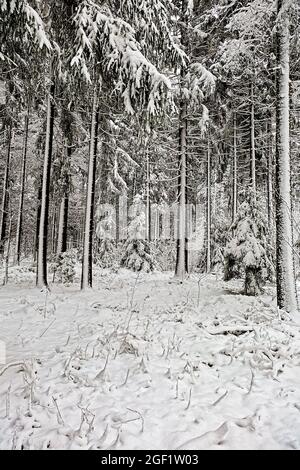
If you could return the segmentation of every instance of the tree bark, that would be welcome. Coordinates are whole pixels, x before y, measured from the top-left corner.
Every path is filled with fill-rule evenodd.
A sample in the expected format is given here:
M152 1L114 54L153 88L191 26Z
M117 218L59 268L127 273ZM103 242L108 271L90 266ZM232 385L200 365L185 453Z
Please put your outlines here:
M52 208L52 212L49 225L50 231L48 230L50 233L50 237L48 237L48 243L50 246L51 253L52 255L56 253L57 242L58 226L58 219L59 215L53 200Z
M291 197L290 148L290 128L289 119L290 115L289 90L290 68L290 27L289 14L284 7L288 5L287 0L278 0L278 14L279 18L277 36L277 90L276 117L277 121L276 140L276 221L277 255L276 269L277 279L277 301L278 307L289 312L296 312L298 308L295 281L293 250L292 215Z
M59 220L57 240L57 249L56 251L57 255L64 253L67 251L67 233L68 217L69 197L67 193L65 193L62 199L60 204L59 215Z
M39 226L38 245L37 268L37 287L48 287L47 276L47 248L48 226L50 190L51 160L52 161L53 136L54 126L54 114L55 108L53 99L54 99L55 86L52 75L50 80L52 80L48 94L47 101L47 117L46 134L42 185L42 191Z
M178 221L177 244L177 254L175 276L183 281L188 271L187 247L186 232L186 181L187 177L186 164L187 140L187 131L188 127L187 118L187 105L184 100L181 105L179 120L180 124L179 135L179 158L180 160L179 165L180 171L178 193L179 206L178 209Z
M120 196L118 193L115 198L115 205L116 209L115 214L115 224L116 222L115 239L116 245L117 247L120 240L120 207L119 200Z
M37 199L36 220L36 228L34 246L34 259L36 262L37 258L39 242L39 228L40 224L41 206L42 195L43 179L43 175L42 170L40 176L39 174L38 188ZM42 149L40 152L40 156L42 157Z
M210 140L210 136L208 133L208 138L207 161L207 249L206 272L210 274L211 268L211 151Z
M5 272L4 276L3 285L5 285L8 283L9 271L9 265L10 251L11 241L12 223L12 219L11 214L9 220L8 237L8 241L6 250L5 261Z
M27 111L25 119L24 132L23 153L22 158L21 181L21 188L19 206L17 225L16 242L16 261L18 265L20 264L21 248L21 242L23 226L23 219L24 197L25 193L26 171L27 156L28 142L29 122L30 116L30 100L28 99Z
M94 88L91 129L90 138L89 162L88 173L87 192L85 216L85 225L84 234L83 253L81 287L82 291L88 287L92 287L92 276L93 254L94 209L95 191L96 162L98 139L99 109L98 99L99 89L98 83Z
M256 192L256 155L255 132L255 119L254 96L254 85L252 81L250 90L251 98L250 121L250 141L251 163L251 185L254 196L255 196Z
M12 124L11 120L8 124L7 139L7 154L5 170L3 185L3 192L1 208L0 234L0 256L4 256L4 247L6 239L7 226L8 210L9 202L10 170L11 147L12 135Z
M188 127L188 119L187 115L188 111L188 106L186 98L184 96L183 90L181 90L181 94L179 110L179 171L178 194L178 201L179 205L178 210L177 250L175 273L175 277L183 281L188 272L188 255L186 230L187 232L186 214L187 192L186 193L187 173L187 149ZM188 29L189 18L188 11L188 4L186 0L182 0L181 38L182 43L186 50L189 48L188 33L187 29ZM181 71L181 86L184 86L184 82L187 72L186 68L182 66Z
M271 118L267 125L268 142L267 149L268 154L267 155L267 192L268 214L268 222L270 231L273 225L273 159L272 154L273 156L272 135L272 122Z
M246 295L255 296L260 295L262 292L260 281L261 277L261 273L259 268L253 267L247 267L245 271L245 293Z
M58 234L57 243L57 248L56 252L58 255L67 251L67 246L68 224L69 202L70 180L70 176L68 172L67 173L64 168L64 183L63 194L60 205L59 214ZM72 153L72 149L70 143L66 145L65 149L68 166L68 169Z
M232 213L232 222L234 222L236 218L237 214L238 193L237 188L237 119L236 114L234 111L233 122L233 129L234 133L233 140L233 192Z
M147 177L146 186L147 184L146 193L146 239L151 242L151 211L150 190L150 166L149 155L149 151L150 150L146 149L146 167Z

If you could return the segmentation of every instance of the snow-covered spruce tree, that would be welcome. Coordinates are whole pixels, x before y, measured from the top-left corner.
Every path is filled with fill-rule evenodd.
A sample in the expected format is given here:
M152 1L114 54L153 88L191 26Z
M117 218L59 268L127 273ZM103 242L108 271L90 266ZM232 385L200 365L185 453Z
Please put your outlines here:
M180 74L178 78L178 88L177 93L179 114L178 118L179 132L179 150L178 154L179 158L178 171L178 192L177 196L178 206L178 228L177 251L175 273L175 277L182 281L185 277L188 271L187 228L187 216L186 212L187 196L187 162L189 138L189 113L193 110L203 108L203 113L207 113L207 108L203 105L204 99L214 91L215 87L215 78L209 71L199 60L198 54L195 58L195 52L198 47L191 47L193 37L197 43L199 39L197 32L198 22L198 15L202 13L200 4L195 9L194 0L180 0L174 2L178 8L178 24L180 25L178 33L180 38L181 46L186 55L186 61L180 66Z
M219 200L219 205L212 220L211 229L211 265L213 270L217 272L223 271L224 269L225 258L224 255L226 245L229 239L229 233L228 229L230 222L226 216L226 212L224 207Z
M47 31L52 43L52 49L49 57L44 66L48 69L47 90L47 113L43 168L40 201L41 201L38 220L39 225L37 238L38 242L37 273L37 285L41 287L48 287L47 275L48 225L51 229L52 245L55 246L55 210L52 216L51 226L49 223L50 201L50 185L52 161L52 152L55 144L54 139L54 120L59 111L59 107L56 98L63 87L71 105L74 100L75 91L78 91L80 81L85 74L85 69L78 74L76 69L71 70L71 62L77 52L76 39L78 33L74 19L80 1L71 2L64 0L58 2L53 2L49 5L42 1L42 6L47 12ZM69 183L66 177L64 194L60 205L60 218L57 251L66 250L66 243L68 207L68 197ZM71 144L71 129L63 124L62 126L69 135L65 136L65 149L68 161L72 153ZM67 23L64 18L71 18Z
M236 218L230 229L233 231L233 237L228 243L225 249L225 280L230 277L228 271L232 274L233 269L238 269L245 272L245 281L244 290L246 295L258 295L262 292L262 288L269 274L272 270L272 252L269 237L267 221L264 216L263 207L257 200L253 192L249 192L244 201L239 207Z
M128 239L125 243L124 248L125 252L121 260L121 265L135 271L141 271L148 272L153 271L155 264L152 256L151 255L151 250L149 241L145 239L146 231L146 217L141 195L136 195L132 207L131 220L128 227Z
M113 241L109 238L104 238L99 240L99 246L97 250L94 258L97 265L102 268L111 268L113 267L117 269L117 252L116 247Z
M7 60L11 63L15 57L11 55L19 55L26 60L26 57L22 57L22 54L25 54L25 48L27 54L33 52L33 46L35 45L41 49L45 46L47 49L51 49L51 45L45 31L43 22L36 9L31 6L32 3L38 3L25 0L5 0L0 2L0 13L1 17L0 26L0 60L6 61ZM26 48L23 47L26 43Z
M172 46L171 34L168 28L169 17L168 13L169 1L166 5L158 0L151 2L141 2L134 1L126 3L114 1L104 5L90 0L80 2L74 20L78 32L75 42L77 52L70 63L84 73L88 82L91 77L91 70L96 73L110 90L122 97L126 113L132 115L141 110L146 118L144 122L147 126L151 120L155 120L167 103L168 90L172 87L167 77L159 72L157 66L161 66L162 46L167 43ZM91 173L95 169L90 152L90 159L87 195L87 206L84 239L84 248L82 278L82 289L92 286L92 258L91 253L93 230L93 218L91 213L89 201L93 185ZM173 47L173 55L178 55L179 48ZM104 95L99 91L99 95L105 99ZM147 26L150 15L150 28ZM157 7L156 14L152 11ZM137 17L141 20L136 24ZM147 4L150 9L143 7Z
M18 68L18 72L22 68L26 68L30 58L43 48L50 49L51 45L45 33L43 22L37 12L30 4L27 0L19 0L13 1L9 0L0 2L0 81L5 83L7 88L15 89L16 81L16 76L15 69L12 68L12 64ZM3 252L7 229L7 213L10 176L9 172L10 168L11 145L13 130L12 125L15 120L6 119L5 127L5 131L7 142L6 163L6 169L4 181L0 223L0 253ZM20 90L20 83L16 89ZM9 106L11 112L13 106Z
M61 253L56 256L56 260L53 267L56 279L61 283L69 285L73 283L75 278L76 272L75 268L77 261L77 251L74 249L72 249Z
M108 268L112 267L116 265L116 246L114 241L115 237L116 225L116 221L112 213L106 211L104 214L100 214L98 210L96 217L98 221L96 227L96 236L99 241L99 245L94 257L96 264L102 268Z
M271 184L273 167L271 159L267 162L272 153L269 149L272 138L271 117L274 113L275 91L275 64L273 50L274 43L272 31L274 27L275 9L273 0L244 0L225 5L219 4L213 7L207 20L211 28L211 36L215 37L216 33L222 39L218 41L218 49L213 61L212 71L218 77L219 91L221 92L218 109L226 110L226 114L217 111L218 121L218 130L224 143L224 150L231 154L232 166L232 213L234 221L239 199L239 189L245 184L250 184L253 190L262 191L268 183L269 211L270 220L272 203ZM223 115L223 124L219 117ZM219 28L220 23L224 25Z
M78 74L71 72L71 60L77 52L75 41L78 32L73 20L79 4L77 0L70 2L66 0L58 2L53 2L49 5L42 2L42 6L47 10L47 30L52 43L52 48L48 60L45 64L48 70L47 103L47 112L45 141L43 171L41 191L41 203L39 220L38 241L37 272L37 285L40 287L48 287L47 276L47 259L50 193L50 185L52 161L52 155L54 140L54 122L58 107L54 97L62 84L68 90L78 88ZM66 206L67 201L65 197L64 206L64 214L60 213L66 222L67 209ZM71 19L67 23L65 20L66 17ZM51 228L55 228L54 221ZM84 71L82 71L80 76L84 75Z

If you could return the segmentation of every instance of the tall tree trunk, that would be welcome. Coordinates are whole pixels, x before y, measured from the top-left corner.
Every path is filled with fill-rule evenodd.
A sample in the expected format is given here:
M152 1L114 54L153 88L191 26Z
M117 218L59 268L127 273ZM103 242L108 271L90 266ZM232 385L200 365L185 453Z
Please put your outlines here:
M64 220L65 202L65 198L63 197L60 203L59 211L58 224L57 246L56 250L56 254L58 255L62 253L63 234Z
M9 265L10 251L11 241L12 223L12 215L10 214L9 222L8 235L8 239L6 251L5 260L5 272L4 276L3 285L5 285L8 283L9 271Z
M184 100L181 105L179 120L180 125L179 134L179 163L180 173L179 178L178 197L179 201L178 214L177 248L177 254L175 276L182 280L183 280L188 272L187 246L186 233L186 188L187 170L186 166L187 142L187 131L188 127L187 118L187 105Z
M254 95L254 84L252 81L250 91L251 98L250 121L250 141L251 163L251 185L254 196L255 196L256 192L256 155L255 132L255 118Z
M210 274L211 268L211 151L210 140L210 136L208 133L208 137L207 160L207 219L206 223L207 227L207 251L206 268L206 272Z
M56 249L57 254L65 253L67 250L67 234L68 218L69 196L67 192L63 195L63 197L60 204L59 215L59 221L57 239L57 251Z
M159 241L161 233L160 232L160 214L159 207L156 203L153 207L154 207L154 239L157 245Z
M120 206L119 202L120 196L118 193L115 198L115 209L116 207L115 216L115 225L116 223L115 238L116 246L117 246L120 240Z
M149 151L150 150L146 149L146 166L147 166L146 170L147 174L147 178L146 185L147 185L146 192L146 239L151 242L151 211L150 190L150 168Z
M293 250L292 215L291 197L290 148L290 129L289 124L290 106L289 102L290 56L290 25L288 7L288 0L278 0L278 13L279 17L277 36L277 99L276 114L277 120L276 143L276 216L277 250L277 301L278 307L289 312L296 312L298 308L295 281Z
M85 216L85 228L84 232L83 255L82 268L81 289L85 289L88 287L92 287L92 275L93 253L94 210L95 190L96 161L98 138L99 110L98 98L99 90L98 84L96 84L94 90L91 127L90 138L89 163L88 172L87 192Z
M36 262L37 258L39 242L39 229L40 225L41 205L42 197L43 179L43 175L42 170L39 176L38 187L37 201L36 218L36 229L35 233L34 250L34 259ZM42 149L40 152L40 156L42 156Z
M9 188L10 184L9 180L10 176L10 162L11 152L12 130L12 121L9 121L7 129L7 153L5 171L3 185L3 192L1 208L0 221L0 256L4 256L4 247L6 239L7 223L8 214L9 198Z
M233 122L233 129L234 133L233 140L233 191L232 212L232 221L234 222L236 218L237 214L238 195L237 184L237 119L236 114L234 111Z
M48 238L48 243L50 246L51 254L53 254L56 252L57 240L57 231L58 233L57 226L57 218L58 220L56 206L57 205L53 204L52 211L52 216L50 219L50 223L48 222L50 229L50 241Z
M84 235L85 213L86 196L85 196L87 188L86 182L86 178L87 179L85 175L82 175L81 195L81 202L80 200L81 208L81 214L80 221L79 234L78 239L79 237L79 246L83 246Z
M47 246L48 228L49 206L49 200L51 167L53 143L54 117L55 108L54 103L54 97L55 87L52 75L51 76L51 80L52 80L48 94L47 103L47 117L46 134L45 147L43 171L42 190L38 242L37 271L37 287L48 287L47 276Z
M178 201L179 205L178 210L177 250L175 273L175 277L176 277L183 281L188 271L187 229L187 215L186 211L187 195L186 182L187 184L187 149L188 127L188 104L182 88L179 111L179 171L178 194ZM182 0L181 5L181 41L188 53L189 46L188 29L190 12L189 9L189 2L186 0ZM183 88L187 71L186 67L182 66L181 71L181 86Z
M268 214L268 223L270 230L273 225L273 156L272 133L272 122L271 118L267 125L268 144L267 147L267 192Z
M30 100L28 99L27 111L25 119L24 132L23 153L22 158L21 181L21 186L19 206L17 225L16 242L16 261L19 266L20 263L21 247L21 243L23 224L23 219L24 197L25 192L26 172L27 155L28 141L29 123L30 115Z
M60 205L59 214L59 219L57 241L57 254L65 253L67 250L68 221L69 205L70 178L69 174L64 169L64 183L63 194ZM66 143L65 149L68 166L69 168L69 164L72 154L72 149L69 141L69 144Z

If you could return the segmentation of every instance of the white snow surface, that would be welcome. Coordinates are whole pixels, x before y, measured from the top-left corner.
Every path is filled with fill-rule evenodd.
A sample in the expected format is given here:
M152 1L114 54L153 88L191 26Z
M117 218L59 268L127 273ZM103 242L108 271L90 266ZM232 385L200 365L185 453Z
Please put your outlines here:
M275 308L274 289L268 286L264 295L258 298L242 296L242 282L226 283L212 275L200 278L193 274L184 284L175 283L171 273L138 274L123 270L116 274L106 270L96 270L95 289L80 293L78 285L67 287L54 285L48 295L34 287L34 273L15 270L9 285L0 288L0 340L6 342L7 364L0 366L0 449L168 449L300 449L300 328L297 322Z

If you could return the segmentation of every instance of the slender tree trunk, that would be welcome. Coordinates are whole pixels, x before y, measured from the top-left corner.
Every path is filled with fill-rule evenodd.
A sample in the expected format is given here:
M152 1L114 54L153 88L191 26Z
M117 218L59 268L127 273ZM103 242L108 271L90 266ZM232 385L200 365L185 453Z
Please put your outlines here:
M250 89L251 98L250 120L250 141L251 163L251 182L252 190L255 197L256 191L256 154L255 133L255 118L254 97L254 85L252 81L251 86L251 91Z
M270 118L270 121L267 126L267 130L268 138L269 145L267 145L267 153L268 151L267 158L267 192L268 212L268 222L270 230L273 224L273 160L272 153L273 155L272 148L272 122Z
M58 224L57 237L56 254L58 255L62 253L63 235L64 226L65 212L65 199L63 195L61 202L60 202L58 218Z
M23 224L23 219L24 197L25 193L26 171L27 156L28 140L29 124L30 114L30 102L28 99L27 113L26 113L24 129L24 135L23 152L22 159L21 182L21 186L19 206L17 225L16 242L16 261L19 266L20 263L21 247L21 243Z
M187 215L186 211L187 195L186 182L187 184L187 149L188 127L188 119L187 115L188 111L188 106L186 98L184 97L183 90L181 90L181 98L179 114L179 172L178 195L178 203L179 201L178 213L177 249L175 277L183 281L188 271L187 227ZM188 27L189 23L189 4L187 0L182 0L181 5L182 13L181 24L181 40L187 51L188 51L189 47ZM185 67L181 67L181 81L183 86L187 71Z
M8 214L9 198L9 188L10 184L9 180L10 176L10 162L11 152L12 130L12 122L8 123L7 144L7 154L5 170L3 186L3 192L1 208L0 221L0 256L4 256L4 247L6 239L7 223Z
M64 253L67 251L67 234L68 218L69 196L67 191L66 191L62 199L60 204L59 215L59 220L57 238L57 249L56 251L57 255Z
M116 225L115 236L116 246L117 246L120 240L120 206L119 201L120 195L118 194L115 199L115 209L116 207L115 216L115 221Z
M296 312L298 308L295 281L293 250L292 215L291 197L290 148L290 136L289 117L290 113L289 94L289 89L290 69L289 65L290 57L290 34L289 13L283 8L288 5L288 1L284 0L278 0L278 14L282 16L279 20L277 36L277 119L276 146L276 222L277 244L277 299L278 307L289 312Z
M50 219L50 244L51 254L54 254L56 251L57 231L57 216L56 205L53 204L52 212L52 216Z
M92 286L93 242L94 214L95 186L96 165L96 161L98 138L99 110L98 100L99 88L98 84L96 84L94 90L92 116L90 140L89 160L86 204L85 217L85 226L84 235L83 252L82 271L81 288L82 290Z
M70 182L70 175L69 173L72 154L73 142L72 123L72 119L70 111L64 111L63 118L61 123L64 136L63 170L63 193L60 205L58 230L57 245L56 250L57 254L63 253L67 251L68 227L69 202Z
M36 262L37 258L39 242L39 229L40 225L41 205L42 196L43 180L43 175L42 171L39 178L38 187L37 201L36 220L36 228L34 246L34 259ZM42 150L41 153L42 155Z
M51 166L53 142L54 120L54 114L55 108L53 99L54 97L55 86L53 81L52 81L48 95L47 102L47 115L46 136L42 186L42 191L40 215L39 227L38 246L37 269L37 287L48 287L47 276L47 245L48 229L49 207L49 201ZM53 80L52 75L51 78Z
M156 203L153 207L154 207L154 239L156 243L156 246L160 238L160 214L159 207Z
M183 281L188 271L187 249L186 230L186 187L187 171L186 164L187 142L187 131L188 127L187 120L187 105L185 101L181 105L179 120L180 124L179 135L179 147L180 169L179 183L178 194L179 198L178 217L177 250L177 255L175 275Z
M233 124L233 129L234 133L233 140L233 192L232 213L232 221L234 222L236 218L237 214L238 195L237 186L237 121L236 114L234 111Z
M6 285L8 283L9 271L9 265L10 251L11 241L12 223L12 217L10 214L8 233L8 241L6 250L5 263L5 273L3 283L3 285Z
M147 148L146 153L146 160L147 170L146 168L147 175L147 179L146 186L147 184L146 193L146 239L151 242L151 212L150 191L150 166L149 155L149 151Z
M60 205L59 214L59 218L57 240L57 246L56 253L58 254L65 253L67 250L68 221L69 205L70 178L68 173L64 168L64 183L63 194ZM72 149L70 143L66 143L65 150L65 154L67 161L68 168L69 168L69 164L72 154Z
M97 150L98 146L98 136L99 114L99 109L98 107L96 116L95 139L94 149L95 153L94 158L93 175L92 179L91 202L90 221L89 240L89 262L88 285L92 288L92 280L93 270L92 272L93 264L93 256L94 234L94 228L95 198L96 171Z
M69 182L68 185L68 189L65 195L64 200L64 223L63 227L62 246L62 251L63 253L67 251L68 249L68 230L69 210L69 193L70 189L69 186Z
M211 152L210 139L210 135L208 135L207 161L207 249L206 272L210 274L211 268Z
M87 188L86 181L86 177L82 175L81 195L81 215L80 220L79 239L79 245L83 247L85 220L85 210L86 198L85 196Z

